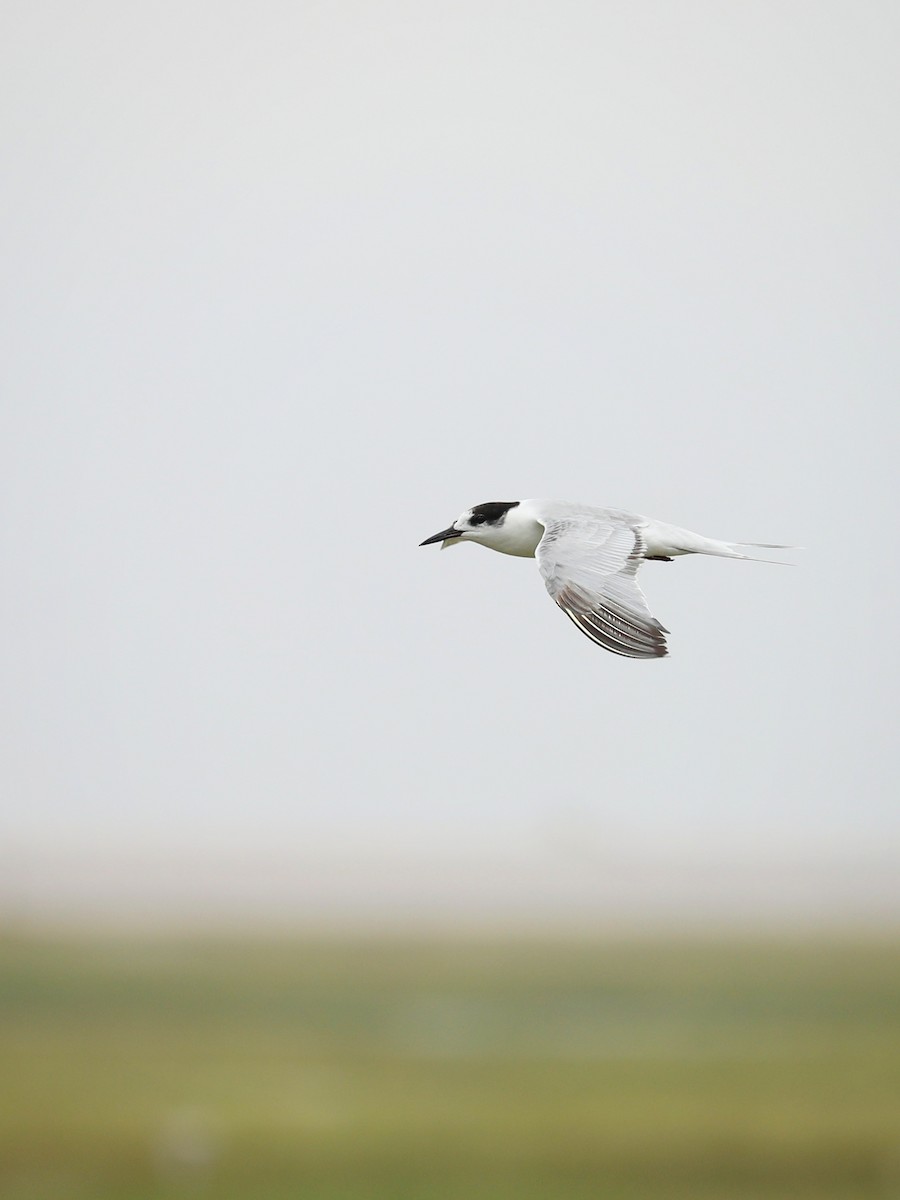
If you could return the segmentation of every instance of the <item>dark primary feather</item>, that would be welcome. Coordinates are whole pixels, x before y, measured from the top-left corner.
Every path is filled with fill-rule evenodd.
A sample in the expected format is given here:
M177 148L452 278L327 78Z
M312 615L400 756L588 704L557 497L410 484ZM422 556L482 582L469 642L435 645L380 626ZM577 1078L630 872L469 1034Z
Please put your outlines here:
M565 614L592 641L613 653L632 658L653 658L666 656L668 652L664 635L668 631L657 621L651 618L652 624L642 627L635 624L609 604L601 604L587 596L578 596L570 589L564 589L554 599Z

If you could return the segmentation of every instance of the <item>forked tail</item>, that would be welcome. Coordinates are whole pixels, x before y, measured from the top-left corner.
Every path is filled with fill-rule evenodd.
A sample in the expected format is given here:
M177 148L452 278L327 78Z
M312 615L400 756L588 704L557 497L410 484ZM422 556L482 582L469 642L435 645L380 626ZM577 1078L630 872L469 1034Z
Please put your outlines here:
M792 565L777 559L773 559L746 552L756 550L792 550L798 547L767 543L735 543L709 538L682 528L657 522L647 522L644 536L648 554L652 556L675 556L689 554L696 554L773 563L777 565Z
M762 543L730 543L720 542L713 539L703 539L706 544L699 552L714 556L719 556L744 560L769 563L775 565L784 565L793 566L794 564L783 560L773 559L743 552L749 549L774 549L783 551L796 550L800 547L778 544Z

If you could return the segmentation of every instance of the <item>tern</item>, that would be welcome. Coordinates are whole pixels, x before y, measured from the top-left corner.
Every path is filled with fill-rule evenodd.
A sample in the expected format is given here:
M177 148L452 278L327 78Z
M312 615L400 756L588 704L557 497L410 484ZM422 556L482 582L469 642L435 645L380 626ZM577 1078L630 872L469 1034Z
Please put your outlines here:
M684 529L623 510L594 507L563 501L530 499L482 503L466 510L446 529L424 540L421 546L442 542L442 550L468 540L508 555L536 558L547 590L560 609L591 640L612 653L635 659L661 658L668 654L665 636L669 631L652 615L636 577L643 561L670 561L681 555L698 554L753 561L777 562L743 552L748 549L791 549L785 546L765 543L731 543L708 538Z

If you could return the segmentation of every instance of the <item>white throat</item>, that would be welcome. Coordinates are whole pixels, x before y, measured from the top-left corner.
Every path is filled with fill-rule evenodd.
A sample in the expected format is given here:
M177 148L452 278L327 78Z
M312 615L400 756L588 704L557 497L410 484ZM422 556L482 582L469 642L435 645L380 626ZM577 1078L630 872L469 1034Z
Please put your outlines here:
M502 524L498 526L489 526L468 534L467 540L475 541L491 549L510 555L524 557L534 557L536 548L545 531L544 526L537 521L527 507L526 501L508 511Z

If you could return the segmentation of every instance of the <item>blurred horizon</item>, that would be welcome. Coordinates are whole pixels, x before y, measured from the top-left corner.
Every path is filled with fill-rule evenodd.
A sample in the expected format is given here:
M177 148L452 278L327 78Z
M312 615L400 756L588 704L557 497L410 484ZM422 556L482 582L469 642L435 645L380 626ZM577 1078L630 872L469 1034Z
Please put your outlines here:
M572 856L549 853L500 857L433 853L429 856L371 854L222 853L204 856L189 852L119 853L113 862L105 854L12 850L0 855L0 924L73 925L84 929L158 927L259 929L458 930L690 931L717 930L899 930L900 924L896 865L892 853L857 855L835 848L828 857L812 854L803 862L789 854L761 859L758 852L711 861L701 856L598 852Z

